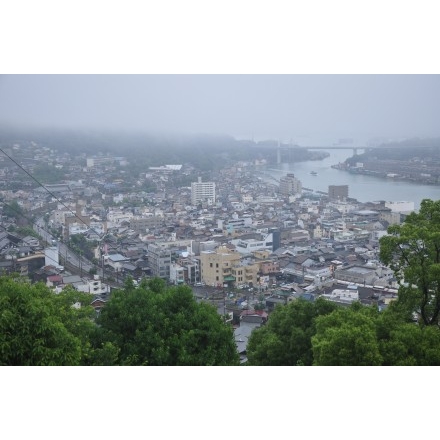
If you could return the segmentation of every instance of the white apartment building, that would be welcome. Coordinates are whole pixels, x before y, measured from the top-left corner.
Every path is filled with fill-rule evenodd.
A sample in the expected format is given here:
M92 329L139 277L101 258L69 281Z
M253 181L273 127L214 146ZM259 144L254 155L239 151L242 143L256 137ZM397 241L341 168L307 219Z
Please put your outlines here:
M93 280L84 280L84 284L77 284L75 287L78 291L95 295L107 295L110 291L110 286L102 282L99 275L94 275Z
M272 252L273 250L273 234L269 233L260 240L253 239L241 240L243 239L231 240L231 242L235 247L237 251L241 254L250 254L255 251L264 250L268 250Z
M202 182L202 180L199 176L198 182L191 182L191 201L192 205L196 205L201 202L208 202L210 205L215 203L215 182Z
M173 262L170 266L170 274L169 278L170 282L176 285L182 284L185 282L184 269L181 265L174 263Z

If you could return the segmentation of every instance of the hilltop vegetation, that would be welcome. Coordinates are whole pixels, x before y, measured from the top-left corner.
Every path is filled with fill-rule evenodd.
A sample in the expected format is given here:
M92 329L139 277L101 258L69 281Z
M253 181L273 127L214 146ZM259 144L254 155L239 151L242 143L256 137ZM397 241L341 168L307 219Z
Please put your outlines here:
M176 134L109 131L103 132L97 131L29 129L27 130L10 128L0 131L0 145L10 146L16 143L26 144L31 142L82 159L85 163L84 155L92 156L100 152L113 155L126 157L130 165L130 173L137 174L144 171L150 166L157 166L174 163L179 164L189 163L195 168L203 171L218 170L237 161L251 161L264 159L275 164L277 156L276 150L278 142L274 140L255 142L251 140L238 140L228 135L216 134ZM302 161L316 158L316 152L309 152L306 148L295 147L295 161ZM56 175L56 171L51 170L51 174L45 178L52 183Z

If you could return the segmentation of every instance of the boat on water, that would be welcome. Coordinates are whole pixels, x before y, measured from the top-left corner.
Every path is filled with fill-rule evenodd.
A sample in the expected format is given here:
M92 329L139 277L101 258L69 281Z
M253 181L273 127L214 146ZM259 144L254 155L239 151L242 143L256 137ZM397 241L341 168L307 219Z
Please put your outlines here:
M315 177L318 173L315 171L311 171L310 173L311 175L315 175Z

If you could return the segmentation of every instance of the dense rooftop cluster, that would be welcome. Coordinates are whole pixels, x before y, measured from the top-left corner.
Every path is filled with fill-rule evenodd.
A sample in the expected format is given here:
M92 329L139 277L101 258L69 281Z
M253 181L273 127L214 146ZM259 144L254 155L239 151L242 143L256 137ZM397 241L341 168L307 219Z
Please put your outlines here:
M365 303L377 302L383 308L397 294L397 287L392 272L378 261L378 246L389 225L401 223L412 204L381 202L361 203L347 196L348 188L333 186L328 194L303 188L293 175L286 176L296 185L287 186L261 172L264 159L237 162L216 172L206 173L196 169L189 163L149 167L137 175L130 172L131 164L125 157L112 155L80 156L74 157L32 143L24 146L17 144L5 150L19 165L2 156L0 166L0 193L3 203L0 243L1 267L5 272L19 272L35 281L40 280L59 291L68 284L93 295L98 308L103 306L112 288L118 286L128 276L135 280L145 277L160 277L172 284L191 284L199 297L218 301L219 311L231 313L231 318L238 317L259 326L275 305L300 297L310 300L322 295L342 305L358 300ZM191 183L214 182L215 198L200 200L195 205ZM19 225L52 233L39 240L29 235L20 235ZM76 263L66 252L78 254ZM59 242L69 246L64 255ZM23 168L29 172L34 179L23 173Z

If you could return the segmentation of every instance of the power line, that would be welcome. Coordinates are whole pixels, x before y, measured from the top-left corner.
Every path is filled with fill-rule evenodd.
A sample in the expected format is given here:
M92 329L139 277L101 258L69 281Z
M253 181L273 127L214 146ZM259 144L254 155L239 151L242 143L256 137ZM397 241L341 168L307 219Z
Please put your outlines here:
M2 200L0 200L4 205L8 207L19 215L26 219L27 221L33 225L35 225L46 233L51 236L50 232L46 230L33 221L32 219L28 217L22 212L16 209L12 206L6 202ZM82 256L75 252L72 248L67 245L69 244L64 243L67 249L68 249L75 255L78 260L79 264L81 264L81 260ZM44 257L49 259L56 263L58 265L59 265L58 261L57 261L51 257L45 254ZM0 225L5 231L9 233L3 225ZM105 273L105 270L102 266L103 278ZM65 263L67 263L67 257ZM94 267L93 263L91 263ZM72 266L76 267L75 265Z
M3 201L2 202L3 204L8 207L15 212L20 215L27 220L32 224L37 226L39 227L45 232L50 235L51 235L49 232L42 228L38 225L31 219L25 216L23 213L16 209L14 207ZM59 264L56 260L49 256L45 255L43 255L57 264ZM6 228L2 225L0 225L4 230L5 232L9 233ZM76 254L73 250L69 248L72 252Z
M84 220L75 213L67 206L52 192L47 188L38 180L14 159L10 156L1 148L0 147L0 152L1 152L23 171L40 186L44 189L63 206L75 217L86 226L95 233L99 236L100 234L95 230L88 225L87 224ZM117 251L117 248L113 248L113 249Z
M47 188L33 176L22 166L15 160L11 157L1 148L0 147L0 151L7 157L23 171L32 179L39 185L44 188L47 192L61 204L72 214L77 218L85 225L89 227L82 219L67 206L52 192Z
M99 236L101 235L98 232L85 223L83 219L81 218L68 207L54 194L33 176L22 166L10 156L0 147L0 152L1 152L23 171L33 180L40 186L44 189L63 206L75 217L86 226L95 233ZM102 261L102 273L104 277L105 272L103 260ZM109 243L110 247L114 250L118 251L118 249L114 247ZM102 241L106 234L100 239ZM68 247L66 243L66 247Z

